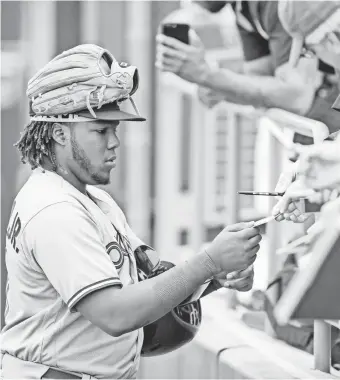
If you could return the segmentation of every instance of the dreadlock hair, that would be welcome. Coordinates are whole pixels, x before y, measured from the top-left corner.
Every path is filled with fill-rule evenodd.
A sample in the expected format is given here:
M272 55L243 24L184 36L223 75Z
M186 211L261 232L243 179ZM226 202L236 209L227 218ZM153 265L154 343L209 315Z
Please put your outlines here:
M45 156L49 159L53 166L53 170L56 170L57 164L53 146L53 140L52 135L54 122L31 121L24 129L18 142L14 144L19 150L21 154L21 162L25 164L28 162L31 166L32 170L40 166L41 166L44 156Z

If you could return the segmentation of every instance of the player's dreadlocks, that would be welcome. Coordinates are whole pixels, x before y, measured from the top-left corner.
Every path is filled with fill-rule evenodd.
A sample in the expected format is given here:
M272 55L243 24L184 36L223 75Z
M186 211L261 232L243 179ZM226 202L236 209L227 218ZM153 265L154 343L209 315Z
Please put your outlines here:
M53 126L54 122L33 121L27 125L24 130L19 141L14 145L18 148L21 153L21 160L24 164L28 162L31 166L32 170L36 168L42 164L43 158L44 156L48 157L53 166L54 171L57 167L57 165L53 147L53 140L52 136Z

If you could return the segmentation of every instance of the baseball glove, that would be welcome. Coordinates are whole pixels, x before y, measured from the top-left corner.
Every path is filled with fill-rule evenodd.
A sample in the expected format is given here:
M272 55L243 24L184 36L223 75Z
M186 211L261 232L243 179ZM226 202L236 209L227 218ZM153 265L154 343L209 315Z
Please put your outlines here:
M83 44L66 51L57 56L47 64L35 75L31 78L28 84L27 95L31 102L31 116L38 115L44 115L48 116L75 113L87 108L94 118L96 117L94 107L100 109L105 103L119 102L128 98L137 90L139 81L137 68L124 63L118 63L109 51L96 45L90 44Z

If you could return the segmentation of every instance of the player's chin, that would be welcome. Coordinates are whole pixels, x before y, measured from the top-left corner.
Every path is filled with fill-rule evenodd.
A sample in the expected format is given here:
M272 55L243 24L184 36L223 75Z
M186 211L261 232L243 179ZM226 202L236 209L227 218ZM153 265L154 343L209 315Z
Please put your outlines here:
M91 178L93 182L92 184L95 185L106 185L110 183L110 174L111 170L107 171L108 170L104 171L103 171L95 173L91 175Z

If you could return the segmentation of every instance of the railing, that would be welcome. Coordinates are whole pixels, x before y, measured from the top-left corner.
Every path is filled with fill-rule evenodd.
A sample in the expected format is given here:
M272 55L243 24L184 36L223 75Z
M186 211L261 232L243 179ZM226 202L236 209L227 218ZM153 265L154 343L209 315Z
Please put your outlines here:
M318 143L323 141L328 136L329 132L325 124L277 109L271 109L266 112L259 122L266 126L268 130L271 134L273 139L273 145L275 139L283 147L288 150L293 148L291 140L283 133L282 126L291 130L314 138L314 143ZM331 325L340 330L340 322L332 320L314 320L314 368L323 372L330 373L331 369L330 363L331 347ZM270 241L274 243L274 238L278 224L272 224L272 228L268 232L271 236ZM276 173L278 168L277 161L273 160L271 172ZM271 258L271 268L275 267L276 259L275 254ZM271 252L275 252L274 248Z
M237 124L237 118L241 115L257 120L258 127L266 129L270 136L267 154L271 157L262 175L268 176L267 191L274 189L286 158L284 152L295 150L291 133L296 132L313 138L315 143L323 141L328 135L328 128L322 123L305 118L280 109L272 109L265 111L257 111L252 108L228 104L220 104L212 110L207 110L199 103L196 93L196 87L170 75L162 75L157 117L158 133L157 147L156 190L158 197L155 208L156 220L156 247L167 259L175 261L197 251L204 242L204 228L207 224L232 223L244 219L253 219L249 214L243 215L244 211L240 207L240 201L237 192L240 188L240 166L242 133ZM211 156L213 148L211 141L218 113L223 111L227 114L228 136L222 137L228 140L227 165L226 171L227 183L224 211L218 213L213 209L211 201L215 194L214 189L209 181L213 176L207 167L213 163ZM330 328L329 321L317 320L315 324L315 336L314 367L320 371L329 372L330 344ZM173 155L173 147L181 143L184 123L189 122L190 147L190 185L187 191L180 190L180 157ZM267 276L270 280L279 270L279 259L275 252L281 246L280 237L282 230L279 223L269 223L266 228L268 258L267 269ZM277 200L268 197L266 206L259 214L268 215ZM177 239L181 230L188 230L189 240L184 244L178 244ZM189 109L190 116L182 114ZM164 173L167 173L167 181L164 180ZM273 335L269 329L267 329L268 335ZM183 96L187 99L184 107ZM274 302L277 295L273 294ZM174 257L174 252L180 255ZM211 176L207 179L207 172Z
M269 188L274 189L276 185L279 175L284 165L282 154L286 150L294 150L293 138L288 137L287 131L296 132L306 136L313 137L315 143L322 142L329 134L328 128L325 124L279 109L270 109L263 114L259 121L259 127L263 127L268 130L271 136L269 147L270 166L268 175L269 179ZM275 253L283 239L280 240L280 225L277 223L270 223L267 230L269 246L269 252L273 252L268 258L268 274L269 278L273 277L278 269L277 260ZM268 199L269 206L274 206L276 201L273 199ZM271 297L274 304L278 294L272 294Z

